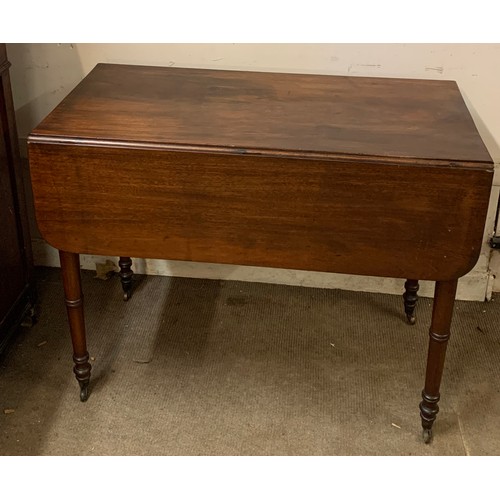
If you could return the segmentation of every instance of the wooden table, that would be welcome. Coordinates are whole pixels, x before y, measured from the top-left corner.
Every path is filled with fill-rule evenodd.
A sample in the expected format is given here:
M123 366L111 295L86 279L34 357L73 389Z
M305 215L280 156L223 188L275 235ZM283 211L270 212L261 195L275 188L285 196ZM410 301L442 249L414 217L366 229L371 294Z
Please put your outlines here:
M447 81L284 74L99 64L29 136L29 154L37 220L44 239L59 250L74 354L74 372L81 388L81 400L87 400L91 368L86 344L79 262L79 253L209 262L391 277L407 279L406 312L411 319L419 280L436 280L426 376L420 409L425 442L429 441L438 409L439 391L458 278L470 271L479 257L493 173L493 163L475 127L455 82ZM129 257L120 257L127 299L132 272Z

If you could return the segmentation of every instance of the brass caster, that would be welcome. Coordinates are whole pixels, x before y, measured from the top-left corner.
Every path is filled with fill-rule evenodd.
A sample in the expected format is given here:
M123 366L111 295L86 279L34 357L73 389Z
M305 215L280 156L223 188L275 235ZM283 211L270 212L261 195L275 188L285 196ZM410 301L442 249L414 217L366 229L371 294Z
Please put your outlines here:
M411 314L407 314L407 320L410 325L414 325L416 323L416 319L415 315Z
M432 429L423 429L423 435L422 433L424 443L427 444L429 444L432 440L433 436L432 431Z
M38 319L36 314L35 307L31 307L24 317L20 326L32 328L37 322Z
M127 291L123 293L123 299L124 301L128 301L131 297L132 294L131 291Z
M89 382L80 382L80 398L81 402L83 402L87 401L89 394Z

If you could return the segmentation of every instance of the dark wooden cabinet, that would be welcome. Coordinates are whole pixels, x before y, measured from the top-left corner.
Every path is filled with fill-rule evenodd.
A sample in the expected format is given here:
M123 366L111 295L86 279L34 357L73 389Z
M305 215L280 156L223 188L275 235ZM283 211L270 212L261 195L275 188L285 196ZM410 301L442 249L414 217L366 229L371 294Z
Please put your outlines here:
M5 44L0 44L0 206L0 352L3 350L9 338L27 315L34 317L35 290L33 280L33 272L32 257L19 150L9 72L10 64L7 59Z

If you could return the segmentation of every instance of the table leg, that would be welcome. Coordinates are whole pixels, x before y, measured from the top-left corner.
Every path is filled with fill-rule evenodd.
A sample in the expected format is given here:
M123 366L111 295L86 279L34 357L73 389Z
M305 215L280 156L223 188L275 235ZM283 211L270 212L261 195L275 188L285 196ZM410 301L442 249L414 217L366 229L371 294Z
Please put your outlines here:
M123 293L123 298L125 302L131 297L132 293L132 283L133 271L131 270L132 262L131 257L120 257L119 261L120 273L119 273L122 285Z
M59 251L62 273L62 277L67 311L73 348L74 373L80 385L80 398L82 402L87 400L91 368L89 361L89 355L87 351L84 319L83 300L81 285L79 254Z
M436 283L431 325L429 333L429 344L425 384L422 394L422 401L420 404L420 414L422 423L424 442L429 443L432 438L432 427L439 409L438 404L440 397L439 391L443 370L447 345L450 335L450 328L453 312L457 284L457 280L443 281Z
M415 324L416 320L414 312L418 299L418 295L419 285L418 280L412 280L408 279L405 283L405 291L403 295L404 307L407 319L410 324Z

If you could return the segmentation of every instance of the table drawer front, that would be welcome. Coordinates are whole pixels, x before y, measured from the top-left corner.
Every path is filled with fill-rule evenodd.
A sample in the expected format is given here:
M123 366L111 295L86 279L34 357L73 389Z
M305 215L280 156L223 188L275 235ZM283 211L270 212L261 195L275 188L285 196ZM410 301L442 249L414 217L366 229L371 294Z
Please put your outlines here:
M128 149L31 143L29 149L37 221L42 235L54 247L71 252L185 260L419 279L447 280L462 276L474 266L480 250L493 173L480 168L367 164L268 157Z

